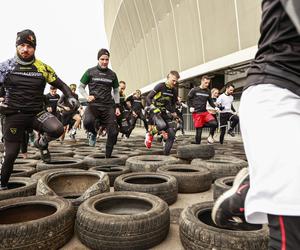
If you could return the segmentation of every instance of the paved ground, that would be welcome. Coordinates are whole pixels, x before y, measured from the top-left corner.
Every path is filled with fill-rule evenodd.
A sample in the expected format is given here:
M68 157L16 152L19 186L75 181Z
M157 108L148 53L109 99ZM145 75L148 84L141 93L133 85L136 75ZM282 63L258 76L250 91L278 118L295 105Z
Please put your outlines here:
M205 201L212 201L212 189L208 190L210 191L200 193L190 194L178 194L178 198L176 202L169 206L171 213L171 224L169 233L167 238L163 242L152 249L155 250L182 250L183 248L180 241L179 235L179 231L178 220L180 212L186 207L192 204ZM65 245L62 249L65 250L83 250L90 249L81 244L75 234L70 242ZM133 135L144 135L145 131L141 128L134 129ZM241 137L239 135L235 137L230 137L226 134L225 140L230 140L241 141ZM77 134L81 137L86 137L82 130ZM205 143L205 138L207 137L207 133L203 133L203 143ZM188 132L189 135L194 135L194 132ZM218 138L219 134L217 134L216 139ZM113 187L110 191L113 192Z

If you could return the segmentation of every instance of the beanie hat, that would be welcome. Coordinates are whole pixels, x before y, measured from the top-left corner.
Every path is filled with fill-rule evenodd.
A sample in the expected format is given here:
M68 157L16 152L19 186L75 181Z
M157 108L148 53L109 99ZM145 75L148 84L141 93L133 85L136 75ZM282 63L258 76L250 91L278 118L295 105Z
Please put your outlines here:
M34 48L36 48L36 37L33 31L27 29L22 31L21 31L17 33L16 44L16 46L21 45L19 44L25 43L30 45Z
M99 60L99 58L103 55L108 55L106 56L110 57L110 54L108 50L103 48L101 49L100 49L97 56L97 60Z

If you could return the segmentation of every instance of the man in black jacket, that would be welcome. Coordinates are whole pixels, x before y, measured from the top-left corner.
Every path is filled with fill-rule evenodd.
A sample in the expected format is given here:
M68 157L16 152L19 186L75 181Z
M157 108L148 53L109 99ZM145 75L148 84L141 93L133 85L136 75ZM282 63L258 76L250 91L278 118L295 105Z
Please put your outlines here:
M4 131L4 135L5 155L1 170L1 189L6 189L13 167L14 162L19 152L25 130L33 129L38 131L42 134L35 142L36 147L40 149L42 159L47 162L51 160L48 148L48 142L59 137L63 132L63 127L56 117L51 114L44 111L44 97L43 93L47 82L51 85L61 90L68 98L68 102L72 105L76 105L77 100L72 97L70 88L57 77L53 69L49 66L35 58L36 38L34 32L30 30L24 30L17 33L16 46L16 56L0 64L0 85L4 86L5 94L4 101L0 108L0 112L5 116Z
M130 121L130 129L128 133L128 138L135 127L136 122L138 118L142 120L144 124L146 131L148 131L148 124L146 118L144 114L144 107L142 103L142 99L141 92L140 90L136 90L133 95L132 95L126 99L127 106L128 106L131 112Z
M90 146L95 146L97 133L95 128L96 120L97 119L102 127L106 129L108 137L106 144L106 156L107 158L111 157L114 145L116 144L118 133L118 129L116 117L120 115L120 111L119 107L120 103L119 88L118 90L119 84L117 76L115 72L108 68L110 54L107 49L101 49L98 53L97 60L98 58L98 65L87 70L81 78L81 83L79 86L79 90L82 96L86 98L88 102L88 106L85 111L84 116L84 126L90 134L89 142ZM84 90L87 85L89 89L89 94ZM113 91L113 98L112 98L112 89Z
M167 81L162 83L157 84L152 91L148 94L146 102L149 110L150 108L150 122L149 131L146 133L145 144L147 148L151 148L152 143L154 134L158 132L161 133L166 141L164 148L164 154L169 155L173 144L175 139L176 129L173 120L178 118L176 111L177 94L176 85L180 76L177 71L170 71L167 77Z

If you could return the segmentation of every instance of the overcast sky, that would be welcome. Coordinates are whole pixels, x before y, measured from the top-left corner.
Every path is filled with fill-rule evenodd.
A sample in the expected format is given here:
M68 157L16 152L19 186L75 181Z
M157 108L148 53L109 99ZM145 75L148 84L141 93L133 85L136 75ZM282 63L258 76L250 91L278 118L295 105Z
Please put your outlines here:
M1 26L0 45L0 60L1 62L15 55L15 45L16 33L24 29L31 29L35 32L37 39L36 57L53 68L59 77L67 84L75 83L78 85L81 77L87 68L95 66L97 62L97 53L100 48L108 48L104 26L103 7L103 0L90 0L86 1L80 0L28 0L24 1L18 0L1 1L1 9L0 22Z

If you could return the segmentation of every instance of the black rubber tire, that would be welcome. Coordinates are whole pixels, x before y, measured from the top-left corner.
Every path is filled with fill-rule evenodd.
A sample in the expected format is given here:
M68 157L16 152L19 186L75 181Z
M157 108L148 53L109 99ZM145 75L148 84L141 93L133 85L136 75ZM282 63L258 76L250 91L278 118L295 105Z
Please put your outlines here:
M76 208L85 200L91 197L101 193L110 191L109 179L107 174L103 172L63 169L45 175L38 180L37 187L36 191L37 195L42 195L59 196L67 199L71 201L74 207Z
M179 221L179 229L181 242L185 249L190 250L206 250L211 249L234 250L251 250L255 249L264 250L268 250L268 228L264 226L260 229L251 231L237 231L218 228L211 220L211 212L213 204L212 202L205 202L194 204L184 209L181 214Z
M31 196L29 197L16 198L3 201L0 202L0 239L1 249L27 250L44 249L58 249L67 243L73 237L74 223L74 219L75 215L74 210L70 202L64 199L58 197L38 196Z
M206 145L190 144L192 145L187 145L179 146L177 149L177 153L178 157L183 159L190 160L197 158L205 159L209 159L213 157L215 154L214 148L213 145Z
M218 199L217 198L232 187L235 177L236 176L227 176L229 177L225 177L219 178L214 181L213 188L213 197L214 201Z
M136 156L128 158L125 165L130 167L131 172L156 172L156 171L158 167L174 163L177 163L179 160L176 158L171 156L159 155L139 155L141 156Z
M38 160L32 159L22 159L18 158L20 159L16 159L14 163L14 167L21 166L36 167L36 166L38 162Z
M54 148L50 148L49 146L49 152L50 150L51 157L55 158L60 157L72 157L74 156L74 152L69 149ZM35 156L35 157L39 157L40 160L40 152L37 152Z
M225 177L228 176L234 176L243 168L248 166L247 162L241 159L236 157L223 155L219 155L212 158L208 160L196 159L192 160L191 165L208 168L212 174L213 181L219 178Z
M105 165L101 166L98 166L89 168L89 170L97 171L101 171L106 173L107 174L109 178L110 186L113 187L114 185L115 179L119 176L123 174L124 174L130 173L130 169L128 166L112 165Z
M35 173L36 173L36 169L35 167L23 166L19 165L21 166L17 166L13 168L13 174L12 172L11 177L29 177Z
M45 163L41 161L37 163L37 164L36 168L38 172L41 171L51 169L68 168L72 168L85 169L86 167L86 166L83 160L79 159L72 158L66 157L63 157L59 158L52 158L50 163Z
M116 192L112 193L107 193L95 196L82 203L78 210L77 214L75 227L80 241L87 246L92 249L121 250L129 249L132 250L138 250L149 249L163 241L168 234L170 225L170 214L168 206L164 201L157 197L150 194L134 192Z
M132 173L124 174L116 178L114 185L114 191L131 191L147 193L158 196L170 205L176 202L178 194L178 186L177 181L175 177L164 173L138 173Z
M177 164L175 165L170 165L159 167L157 170L158 173L163 173L174 176L177 180L178 184L178 192L181 193L194 193L203 192L209 190L211 186L212 182L212 176L209 170L205 168L197 167L185 164Z
M0 191L0 201L3 200L12 198L17 197L22 197L34 195L36 194L36 191L37 181L32 179L28 177L11 177L8 184L8 188L9 189Z
M31 176L31 178L38 181L41 178L45 175L53 172L61 171L63 169L59 169L60 168L56 169L51 169L45 170L38 172L37 172ZM82 169L68 168L70 170L79 170L84 172L85 170Z
M128 155L120 154L115 155L113 154L111 158L105 158L105 154L103 153L94 153L89 155L84 158L84 162L88 167L95 166L100 166L109 164L124 165L125 165L126 160L128 159Z

